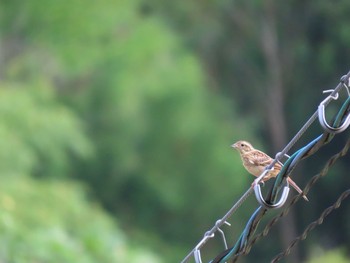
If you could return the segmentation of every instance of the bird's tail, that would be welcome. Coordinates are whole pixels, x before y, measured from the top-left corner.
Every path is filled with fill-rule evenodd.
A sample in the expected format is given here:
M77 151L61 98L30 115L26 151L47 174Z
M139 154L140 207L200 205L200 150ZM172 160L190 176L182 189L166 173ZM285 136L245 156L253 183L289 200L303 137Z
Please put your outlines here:
M309 201L307 197L304 195L302 191L294 181L289 177L288 176L287 180L290 185L300 194L302 194L302 197L307 201Z

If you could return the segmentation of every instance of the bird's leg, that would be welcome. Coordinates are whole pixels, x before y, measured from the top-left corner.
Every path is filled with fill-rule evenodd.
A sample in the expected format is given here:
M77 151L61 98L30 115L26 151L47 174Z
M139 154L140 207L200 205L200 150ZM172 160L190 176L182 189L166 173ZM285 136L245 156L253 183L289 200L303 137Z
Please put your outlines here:
M259 177L257 178L252 182L251 187L254 188L257 184L262 183L263 186L265 186L265 184L263 180L260 180L259 182Z

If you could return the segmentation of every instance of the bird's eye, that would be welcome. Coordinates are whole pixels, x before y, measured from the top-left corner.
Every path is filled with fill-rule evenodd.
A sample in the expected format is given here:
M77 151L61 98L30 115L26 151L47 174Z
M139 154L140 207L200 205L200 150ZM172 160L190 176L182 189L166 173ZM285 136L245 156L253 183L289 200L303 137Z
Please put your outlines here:
M244 144L241 144L241 147L244 147Z

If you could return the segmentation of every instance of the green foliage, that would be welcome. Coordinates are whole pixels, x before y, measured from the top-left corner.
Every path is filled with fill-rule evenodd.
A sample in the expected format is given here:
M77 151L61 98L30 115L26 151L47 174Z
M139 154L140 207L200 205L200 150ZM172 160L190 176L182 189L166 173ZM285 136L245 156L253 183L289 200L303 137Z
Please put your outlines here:
M290 139L314 111L323 96L322 90L333 88L339 79L340 75L348 71L350 54L347 47L350 34L347 11L349 6L349 1L340 1L336 4L324 1L222 1L159 1L146 1L151 10L179 32L185 41L200 58L203 66L218 88L220 93L230 97L239 107L233 107L235 112L239 110L240 116L252 116L254 125L249 126L254 133L265 142L266 149L276 137L269 133L270 123L266 121L266 116L271 116L276 126L281 126L276 115L282 112L283 117L282 122L286 122L285 140ZM329 200L335 200L349 180L345 170L335 168L331 177L332 185L322 179L320 188L315 187L310 193L317 197L317 204L311 205L300 212L299 207L296 214L298 223L306 224L320 214ZM297 178L301 185L319 170L320 166L341 147L339 142L334 142L325 150L316 154L314 161L305 161L304 169L299 172L304 176ZM347 212L341 212L338 218L330 220L332 223L322 229L323 233L333 232L332 236L324 237L327 242L341 244L347 239L348 227ZM269 71L272 55L264 50L264 44L268 43L267 49L276 55L274 63L281 63L270 77ZM279 84L282 96L278 97L278 91L268 95L280 69ZM320 126L316 124L302 139L321 132ZM286 234L281 240L294 239L292 226L286 231L279 231ZM281 110L267 112L268 105L280 104ZM252 250L252 258L266 256L268 252L262 249L260 255ZM344 167L350 167L346 159L343 163ZM294 222L293 218L283 222ZM268 245L273 242L269 236ZM347 206L341 211L348 211ZM275 248L279 245L276 241Z
M155 18L141 19L136 26L130 27L123 41L116 42L116 54L110 53L108 59L101 65L93 78L92 88L84 96L83 114L88 117L92 139L96 144L97 158L92 168L80 173L89 176L96 192L108 207L122 218L128 218L128 222L156 231L170 242L179 242L183 243L184 239L195 240L213 220L211 214L223 212L225 208L217 205L239 194L248 177L240 176L242 169L238 156L233 153L229 146L235 140L249 134L240 120L236 119L236 129L230 122L233 117L225 115L229 103L213 92L206 90L203 73L197 61L172 34L163 28ZM220 191L225 184L232 184L230 191ZM184 226L180 218L187 221L188 225ZM197 224L197 229L191 228L191 224ZM209 197L205 203L201 201Z
M1 222L15 222L15 230L7 226L2 228L4 232L0 256L22 262L33 260L44 261L56 254L59 262L74 262L80 253L81 262L101 262L115 259L113 253L104 253L107 246L114 252L113 243L125 244L124 238L111 224L109 219L95 219L91 211L101 213L97 207L84 215L94 220L84 220L77 211L81 211L83 204L82 190L68 182L47 181L47 177L61 178L71 174L88 184L98 201L118 218L132 236L153 247L157 246L169 256L166 260L177 262L246 188L251 180L243 169L237 153L233 153L229 146L234 140L245 139L269 145L266 106L275 102L268 98L270 83L267 57L262 50L263 34L269 26L276 30L277 54L280 66L284 100L278 101L285 112L288 139L305 120L307 112L312 112L323 90L347 67L349 31L346 0L335 5L323 2L223 1L158 1L126 0L78 1L5 0L0 2L0 167L1 177L14 179L2 185L5 196L2 203L22 210L11 210L11 220L5 219ZM125 248L120 251L124 262L154 262L153 256ZM247 217L245 210L235 220L230 232L239 232ZM47 198L57 183L57 199L66 200L62 204ZM40 175L43 182L28 179L22 175ZM333 196L335 191L322 190L322 199ZM315 206L301 215L319 214ZM23 192L15 194L16 179ZM28 204L24 197L36 196L34 201ZM112 237L104 233L109 230L116 234ZM100 232L104 235L101 239L94 239ZM337 226L346 225L340 218ZM77 201L76 207L67 197ZM331 185L341 185L341 179Z
M130 16L130 6L133 6L133 1L117 0L103 0L99 2L90 1L88 4L84 0L73 1L63 0L58 3L52 0L48 1L35 0L24 3L16 0L14 1L1 1L0 6L2 13L0 20L1 30L5 36L11 36L3 39L5 45L10 45L7 50L11 51L19 49L21 53L27 51L40 51L35 55L40 58L47 57L51 63L55 65L55 71L61 74L65 77L70 76L75 76L79 74L84 74L88 71L105 55L103 45L109 45L113 40L113 34L105 34L108 32L115 32L119 29L115 27L117 22L121 23Z
M159 262L155 256L137 247L131 248L124 235L115 225L112 219L108 216L95 204L89 205L86 201L83 188L78 184L66 181L59 182L43 180L40 181L21 176L21 180L14 179L4 180L0 187L0 260L6 262L20 263L29 262L80 262L84 263L103 262Z
M29 174L51 176L63 176L68 172L70 164L70 156L74 156L77 158L87 158L92 152L92 146L84 134L80 122L72 111L57 102L54 96L52 88L43 82L37 82L32 84L33 86L16 83L3 83L0 83L0 132L2 140L0 142L0 172L2 176L10 176L24 174Z
M318 251L318 253L314 255L311 259L306 262L309 263L325 263L329 262L336 263L344 263L349 262L349 258L345 256L347 255L343 249L332 249L334 250L324 251Z
M17 82L26 87L18 91L8 103L22 96L28 105L23 102L29 124L37 122L34 131L20 125L27 123L19 119L26 114L17 113L19 120L13 129L23 130L19 140L21 144L13 151L26 161L19 172L60 176L66 174L69 167L73 168L78 177L90 184L97 197L135 232L142 232L143 237L153 232L163 239L168 238L168 244L180 243L183 247L186 239L193 243L213 221L213 216L223 212L231 204L217 205L238 195L248 177L239 176L242 171L238 156L233 154L229 146L235 140L249 133L242 121L236 119L236 130L231 124L232 117L226 114L229 104L220 95L206 89L206 79L197 59L187 49L180 40L155 17L150 17L139 11L137 1L106 1L88 4L81 10L82 2L77 1L73 3L32 1L22 5L15 1L2 6L5 11L1 21L3 31L7 36L4 46L12 55L7 60L3 76L10 84ZM62 90L61 98L77 109L88 131L90 142L84 135L81 122L71 110L59 103L51 89ZM221 191L222 186L232 184L230 191ZM199 228L193 229L191 224L197 224ZM67 152L77 157L72 160ZM184 228L183 220L189 221ZM206 197L210 197L208 201L202 202Z

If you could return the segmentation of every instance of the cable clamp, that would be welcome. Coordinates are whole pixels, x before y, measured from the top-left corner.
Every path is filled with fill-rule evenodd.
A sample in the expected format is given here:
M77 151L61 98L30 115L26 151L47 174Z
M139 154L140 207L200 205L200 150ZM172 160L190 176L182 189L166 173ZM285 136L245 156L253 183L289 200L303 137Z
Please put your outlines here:
M318 109L318 115L319 121L321 125L326 132L335 134L340 133L347 129L350 124L350 114L348 114L348 115L342 124L338 127L333 127L327 123L325 116L325 104L329 102L331 100L337 100L339 96L338 91L336 94L332 94L327 97L319 104ZM347 85L343 82L344 87L345 86L349 96L350 96L350 93ZM322 92L325 93L333 92L335 90L326 90Z

